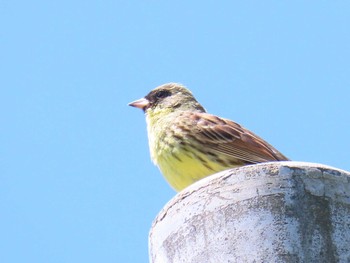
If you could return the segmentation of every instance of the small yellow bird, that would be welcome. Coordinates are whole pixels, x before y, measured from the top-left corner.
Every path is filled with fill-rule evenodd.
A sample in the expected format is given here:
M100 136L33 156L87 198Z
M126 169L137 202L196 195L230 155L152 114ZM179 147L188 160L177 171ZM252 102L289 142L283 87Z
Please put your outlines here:
M287 158L264 140L235 122L206 113L205 109L201 106L186 87L177 83L167 83L156 88L143 98L130 103L129 105L144 110L146 117L150 152L152 161L157 165L168 182L176 191L180 191L189 185L207 176L230 168L270 161L287 161Z

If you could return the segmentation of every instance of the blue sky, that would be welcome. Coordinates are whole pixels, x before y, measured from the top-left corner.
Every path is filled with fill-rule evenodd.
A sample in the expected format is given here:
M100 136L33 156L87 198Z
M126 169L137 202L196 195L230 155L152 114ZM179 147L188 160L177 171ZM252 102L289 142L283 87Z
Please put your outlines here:
M0 86L0 143L0 247L1 263L24 262L148 262L148 234L152 221L161 209L175 194L150 161L144 116L140 110L128 107L127 103L143 96L156 86L168 82L179 82L187 85L208 111L238 122L261 136L293 160L322 163L350 171L349 155L350 113L350 1L205 1L23 1L5 1L0 1Z

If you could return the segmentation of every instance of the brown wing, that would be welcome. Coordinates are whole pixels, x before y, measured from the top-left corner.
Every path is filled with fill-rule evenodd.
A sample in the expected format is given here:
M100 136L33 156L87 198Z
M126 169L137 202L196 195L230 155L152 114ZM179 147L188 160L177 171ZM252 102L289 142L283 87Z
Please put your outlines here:
M210 149L215 152L233 157L233 158L242 160L248 163L257 163L271 161L279 161L288 160L288 158L283 155L272 146L262 139L248 130L244 128L235 122L206 113L195 112L187 112L188 116L182 116L193 124L189 128L195 124L195 129L190 133L194 134L193 138L206 145Z

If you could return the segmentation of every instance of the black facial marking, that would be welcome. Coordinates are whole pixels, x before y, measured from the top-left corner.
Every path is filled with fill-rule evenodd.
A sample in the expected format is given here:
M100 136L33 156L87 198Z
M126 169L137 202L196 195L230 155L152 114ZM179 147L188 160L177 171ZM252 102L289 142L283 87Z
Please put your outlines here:
M171 92L168 90L160 90L155 93L155 97L158 99L161 99L167 97L171 95Z
M152 107L155 107L160 101L167 97L171 96L172 94L170 90L164 89L159 89L161 90L156 90L152 91L146 96L144 97L150 102L150 106Z

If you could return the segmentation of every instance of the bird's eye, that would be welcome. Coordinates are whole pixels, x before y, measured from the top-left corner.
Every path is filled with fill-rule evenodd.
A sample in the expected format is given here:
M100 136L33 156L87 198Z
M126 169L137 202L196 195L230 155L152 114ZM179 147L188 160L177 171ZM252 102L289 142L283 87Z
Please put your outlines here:
M165 90L161 90L157 92L156 95L156 96L158 99L167 97L171 95L170 91Z

